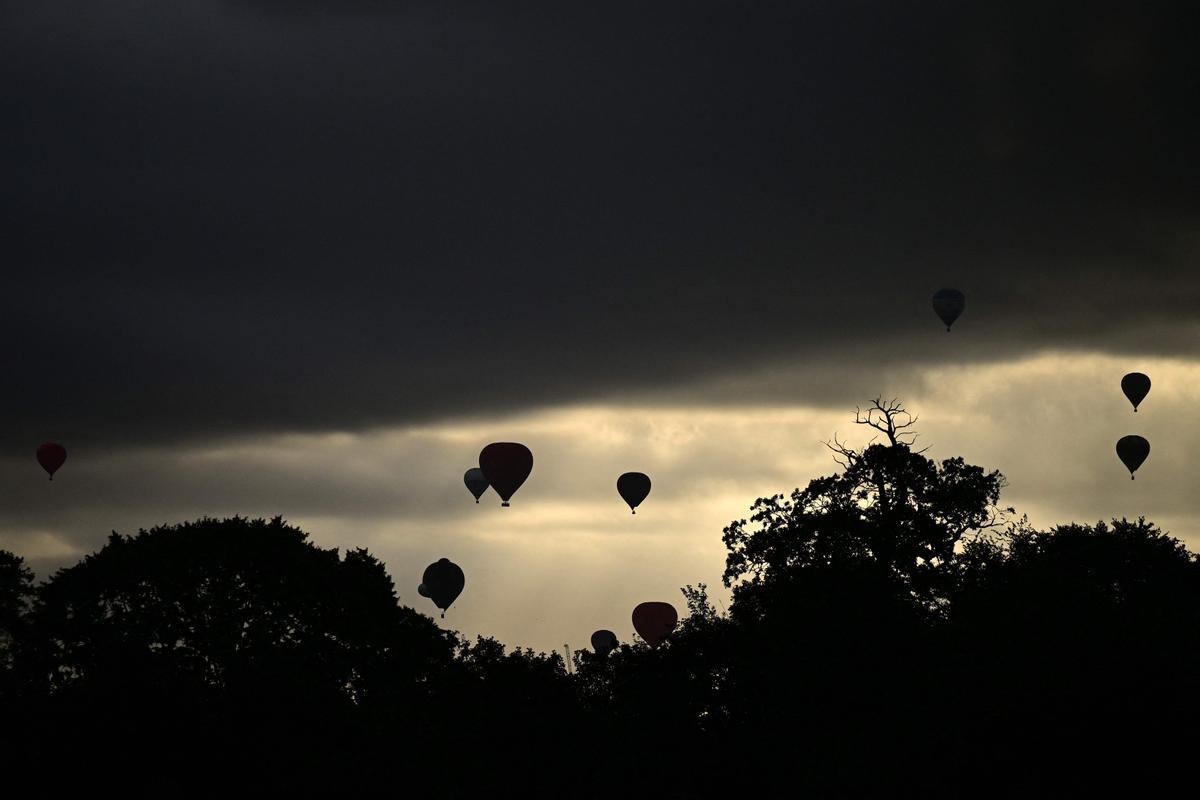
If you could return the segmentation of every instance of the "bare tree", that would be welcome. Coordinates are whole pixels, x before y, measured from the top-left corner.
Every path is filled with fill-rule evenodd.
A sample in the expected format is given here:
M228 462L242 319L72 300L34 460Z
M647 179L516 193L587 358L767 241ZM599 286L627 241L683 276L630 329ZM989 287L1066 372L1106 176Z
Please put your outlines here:
M884 402L881 395L876 397L868 408L856 407L854 423L860 425L865 425L885 435L890 445L911 447L915 442L919 434L912 430L919 418L909 412L897 398ZM861 452L850 447L847 443L839 440L836 433L831 441L822 442L834 453L834 460L844 468L848 468L855 463ZM924 448L917 453L923 453L929 448ZM873 437L869 444L874 442L878 437Z

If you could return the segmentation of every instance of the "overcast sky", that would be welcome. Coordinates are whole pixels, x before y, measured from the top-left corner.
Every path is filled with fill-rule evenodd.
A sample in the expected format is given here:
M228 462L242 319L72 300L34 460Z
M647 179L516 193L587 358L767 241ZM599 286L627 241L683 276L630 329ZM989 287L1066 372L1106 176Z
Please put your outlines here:
M905 399L935 457L962 456L1009 476L1007 500L1040 524L1143 513L1200 548L1200 504L1193 499L1200 391L1200 178L1196 25L1173 4L852 2L406 2L384 0L63 0L0 3L1 331L7 387L0 400L0 545L25 555L43 572L99 547L108 533L211 514L285 515L325 546L366 546L386 560L404 601L425 609L414 590L424 564L446 555L465 567L468 587L445 623L540 648L583 643L596 626L628 636L631 605L648 598L678 602L683 582L718 584L724 557L719 531L761 495L788 490L835 468L820 440L852 431L852 408L880 393ZM534 473L509 510L471 502L460 477L490 440L522 440L535 451ZM636 518L621 506L612 484L626 469L650 472L655 489ZM967 293L967 311L948 336L928 306L931 293L946 285ZM1145 434L1154 449L1131 483L1111 450L1125 433ZM41 440L63 441L71 457L52 485L31 460ZM1147 371L1155 386L1136 418L1118 390L1121 374Z

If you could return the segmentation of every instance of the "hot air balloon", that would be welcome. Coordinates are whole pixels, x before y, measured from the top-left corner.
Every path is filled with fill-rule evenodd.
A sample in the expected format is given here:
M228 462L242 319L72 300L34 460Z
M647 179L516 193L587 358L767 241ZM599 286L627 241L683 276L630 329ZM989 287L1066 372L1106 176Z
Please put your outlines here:
M657 647L677 625L678 615L674 607L664 602L643 602L634 609L632 615L633 624L638 634L652 647Z
M465 577L461 568L446 558L442 558L425 569L418 592L430 598L441 611L444 619L445 612L461 593L465 584ZM422 587L425 591L421 592Z
M508 507L510 498L526 480L531 472L533 464L533 454L524 444L503 442L489 444L481 452L479 458L480 468L489 485L501 496L503 507Z
M617 483L617 489L620 495L631 508L631 513L636 513L636 508L649 494L651 487L651 482L649 477L643 473L637 472L628 472L619 476Z
M1135 435L1123 436L1117 443L1116 451L1120 459L1129 470L1131 474L1131 481L1134 477L1133 473L1143 464L1150 452L1149 442L1143 437Z
M953 322L961 315L965 307L965 295L960 291L953 289L941 289L932 296L932 303L934 311L946 325L946 329L949 334Z
M601 629L594 632L591 637L591 645L593 649L599 657L603 658L618 647L618 641L616 635L611 631L605 629Z
M49 475L52 481L54 473L64 464L67 457L67 453L64 447L60 444L47 442L39 446L36 455L37 460Z
M430 597L429 592L424 583L418 585L417 591L420 596L428 598Z
M1121 381L1121 389L1133 406L1135 414L1139 405L1147 395L1151 387L1151 382L1148 376L1142 373L1134 372L1125 375Z
M482 470L478 468L472 468L467 470L464 476L464 483L468 489L475 498L477 504L481 496L489 487L489 483L483 474Z

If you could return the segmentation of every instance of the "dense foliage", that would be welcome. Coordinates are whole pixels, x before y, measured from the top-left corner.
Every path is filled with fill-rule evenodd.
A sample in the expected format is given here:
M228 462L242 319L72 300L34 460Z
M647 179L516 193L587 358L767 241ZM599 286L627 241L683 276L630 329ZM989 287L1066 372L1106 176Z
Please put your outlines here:
M1182 544L1143 519L1035 530L998 505L1004 477L952 458L935 463L897 437L857 452L838 447L844 469L783 497L764 498L725 530L731 611L718 614L702 585L683 589L688 612L666 644L624 644L605 658L581 650L569 670L559 655L508 649L490 638L467 642L399 603L383 564L364 551L322 550L282 520L208 519L111 538L101 550L36 586L20 558L0 551L0 725L8 786L29 782L48 793L117 788L125 795L415 792L426 798L508 794L689 797L742 794L840 796L1039 796L1128 784L1143 795L1160 782L1187 777L1190 740L1179 734L1200 712L1200 563Z

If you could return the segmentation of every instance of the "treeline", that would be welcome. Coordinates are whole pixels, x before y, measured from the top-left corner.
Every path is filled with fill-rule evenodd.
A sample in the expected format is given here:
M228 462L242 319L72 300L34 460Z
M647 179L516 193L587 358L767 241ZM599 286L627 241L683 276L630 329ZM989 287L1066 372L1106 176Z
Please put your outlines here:
M0 718L6 787L35 786L44 794L112 790L128 795L410 794L424 798L530 795L576 797L841 796L1068 796L1121 789L1146 797L1195 779L1193 730L1200 719L1200 562L1182 544L1142 519L1034 530L999 503L1004 477L956 459L933 462L906 443L893 409L877 419L891 429L888 442L856 451L834 443L842 469L786 496L764 498L724 532L733 598L728 614L716 612L703 585L682 590L689 612L662 646L628 642L604 658L582 650L569 671L559 655L509 649L492 639L464 640L398 602L384 566L364 550L322 550L282 520L209 519L111 538L101 550L37 585L15 555L0 553Z

